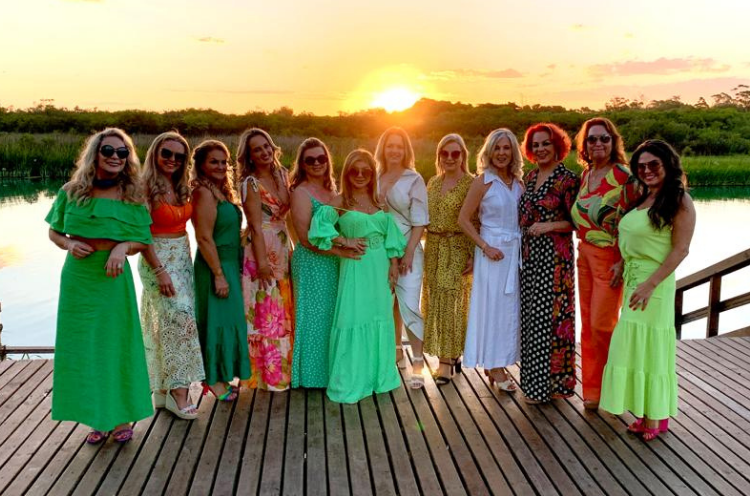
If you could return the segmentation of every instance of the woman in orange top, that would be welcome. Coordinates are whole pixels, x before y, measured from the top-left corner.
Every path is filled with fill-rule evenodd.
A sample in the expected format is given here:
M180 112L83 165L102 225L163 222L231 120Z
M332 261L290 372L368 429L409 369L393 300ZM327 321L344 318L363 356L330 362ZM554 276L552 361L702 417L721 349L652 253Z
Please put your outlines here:
M598 408L603 368L606 364L611 336L617 322L622 301L622 259L618 246L618 225L620 220L638 198L637 182L631 173L624 152L623 141L613 123L605 118L593 118L585 122L577 136L578 162L584 167L580 189L571 213L579 241L577 264L581 321L582 377L584 407L588 409Z
M191 420L197 416L196 407L189 398L188 389L191 383L204 380L205 375L194 311L193 269L190 246L186 231L186 224L192 213L188 180L189 169L187 160L190 152L188 142L176 132L167 132L158 136L149 147L144 164L143 180L153 223L151 229L154 242L143 254L139 264L139 271L143 286L141 305L141 322L154 403L157 408L165 407L180 418Z

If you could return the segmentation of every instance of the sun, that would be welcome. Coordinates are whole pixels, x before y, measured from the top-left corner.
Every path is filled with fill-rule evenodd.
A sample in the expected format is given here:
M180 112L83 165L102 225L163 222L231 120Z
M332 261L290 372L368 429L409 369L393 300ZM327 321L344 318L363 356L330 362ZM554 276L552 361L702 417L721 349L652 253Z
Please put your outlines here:
M376 95L375 99L371 102L370 106L374 108L382 108L389 112L397 111L401 111L411 107L420 99L421 95L405 87L394 87L383 91Z

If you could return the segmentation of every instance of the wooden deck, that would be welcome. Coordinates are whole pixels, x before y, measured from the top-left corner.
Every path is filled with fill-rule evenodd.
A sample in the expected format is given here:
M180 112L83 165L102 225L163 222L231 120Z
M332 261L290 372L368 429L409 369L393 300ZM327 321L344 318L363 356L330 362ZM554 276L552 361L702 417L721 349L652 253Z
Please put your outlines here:
M136 425L134 439L122 447L110 440L99 446L84 445L86 426L50 420L53 361L41 360L0 362L0 495L35 494L379 494L498 494L735 495L750 494L750 337L679 342L680 415L670 423L671 432L648 445L624 430L631 418L584 411L580 397L539 407L523 404L519 394L511 395L490 389L482 373L468 368L449 385L438 389L429 377L423 392L404 388L350 405L331 404L320 390L269 393L244 390L236 404L217 404L211 396L202 398L198 421L180 421L164 411Z

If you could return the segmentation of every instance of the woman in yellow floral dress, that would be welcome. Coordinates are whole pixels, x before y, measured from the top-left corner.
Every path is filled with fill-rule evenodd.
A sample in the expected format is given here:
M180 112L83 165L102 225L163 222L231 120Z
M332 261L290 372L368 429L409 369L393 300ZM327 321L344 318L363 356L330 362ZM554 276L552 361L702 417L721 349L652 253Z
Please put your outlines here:
M468 151L463 139L457 134L449 134L442 138L437 147L436 169L437 173L429 182L427 187L430 224L427 230L425 250L424 281L422 290L421 309L425 318L424 351L441 358L436 380L438 384L449 383L453 369L462 353L466 334L471 281L470 273L472 265L473 243L461 230L458 224L458 216L474 176L468 172Z
M291 243L286 225L286 217L290 207L290 199L286 169L279 163L280 149L264 130L253 128L244 132L240 138L237 157L241 177L239 187L243 209L246 215L248 224L242 269L242 283L248 334L248 342L252 374L248 387L280 391L289 389L291 377L292 349L294 331L294 315L289 258L291 250Z

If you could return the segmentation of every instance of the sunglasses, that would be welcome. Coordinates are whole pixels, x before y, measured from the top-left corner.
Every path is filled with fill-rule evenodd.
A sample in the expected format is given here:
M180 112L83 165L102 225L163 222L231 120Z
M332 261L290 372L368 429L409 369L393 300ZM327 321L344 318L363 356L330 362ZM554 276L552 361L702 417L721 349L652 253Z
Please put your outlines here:
M607 144L611 142L613 138L609 135L599 135L601 136L594 135L590 135L586 137L586 142L589 144L593 145L597 143L599 141L603 144Z
M652 172L657 172L662 166L662 162L655 160L648 162L642 163L638 163L637 167L639 171L644 172L648 170Z
M110 145L105 145L100 147L99 152L104 158L109 158L116 154L119 159L125 159L129 156L130 152L127 147L123 147L115 148Z
M365 179L370 179L373 174L371 169L364 169L350 168L347 174L350 178L356 178L361 176Z
M453 160L457 160L462 156L462 152L458 150L455 150L451 152L449 152L446 150L442 150L439 152L440 158L445 159L451 158Z
M317 163L321 165L327 164L328 160L327 155L323 154L316 157L308 156L307 155L304 159L304 163L309 166L313 166Z
M174 156L174 161L178 163L183 164L187 157L185 153L181 153L175 152L166 148L162 148L160 151L160 155L162 159L167 160L171 160Z

